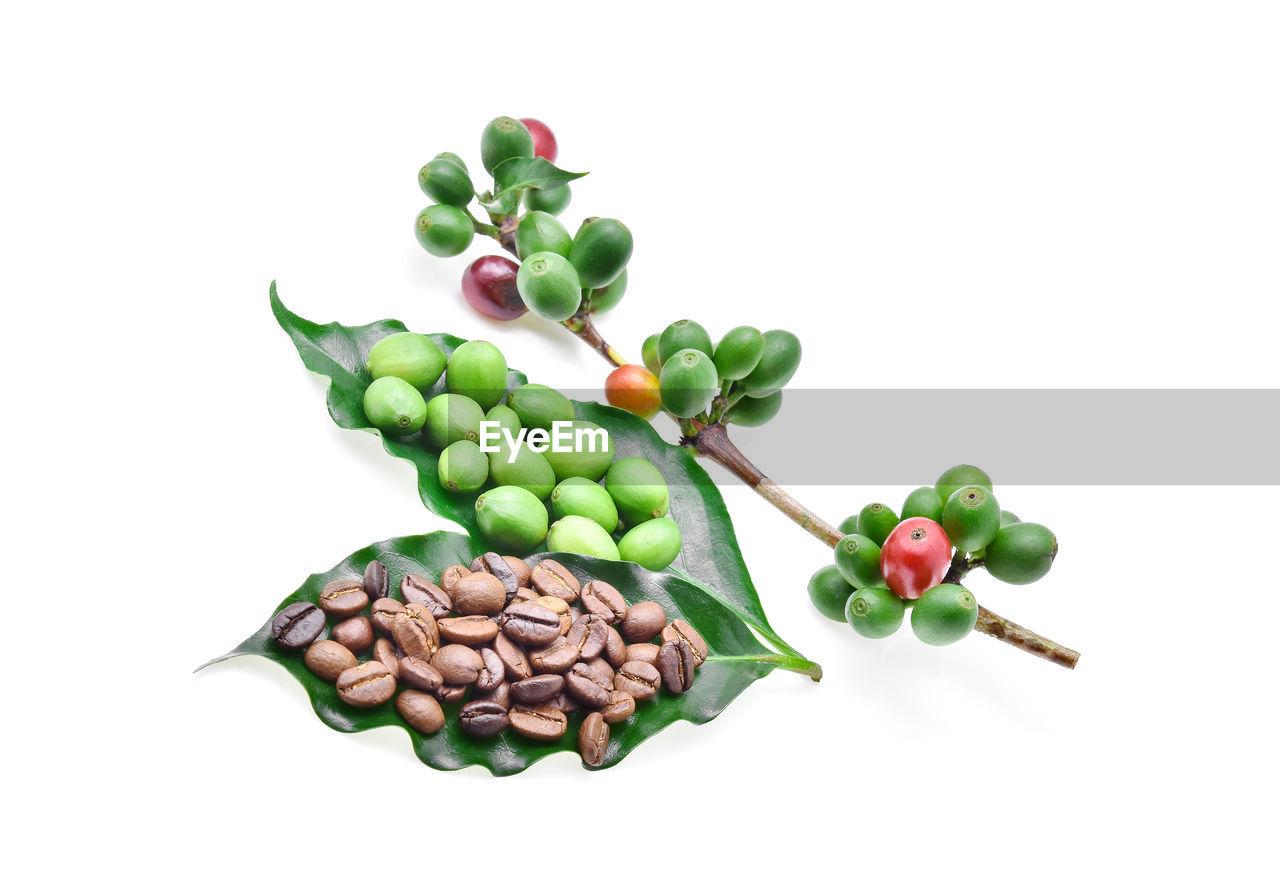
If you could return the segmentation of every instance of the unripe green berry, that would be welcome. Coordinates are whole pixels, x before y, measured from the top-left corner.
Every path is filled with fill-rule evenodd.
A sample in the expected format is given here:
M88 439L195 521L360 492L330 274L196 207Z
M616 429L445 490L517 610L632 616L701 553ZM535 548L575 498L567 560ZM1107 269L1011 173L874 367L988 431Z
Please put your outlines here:
M895 633L902 624L905 612L904 601L886 588L863 588L856 591L847 599L844 616L849 625L862 636L873 639L885 638Z
M482 493L476 502L476 519L482 534L488 542L503 553L524 554L533 551L546 537L548 530L548 517L546 509L542 502L526 489L514 486L501 486Z
M801 347L799 339L793 334L784 330L769 330L763 334L764 348L759 362L748 375L741 380L741 386L749 397L762 397L781 389L792 377L798 368L801 358Z
M900 519L888 505L881 503L872 503L863 508L858 517L858 526L859 532L868 537L879 546L882 546L889 535L898 524Z
M525 191L524 200L527 209L539 211L558 216L567 208L571 199L571 192L568 183L553 188L541 189L529 189Z
M484 420L483 409L472 398L461 395L446 393L437 396L426 402L426 416L423 428L425 439L433 451L440 452L453 443L463 440L478 442L481 425Z
M1020 522L1022 520L1015 514L1007 510L1001 509L1001 527Z
M682 544L680 529L673 519L666 517L646 521L627 532L617 544L621 560L632 561L649 570L656 571L662 570L671 564L679 554Z
M429 253L441 257L448 257L460 254L468 248L474 235L474 223L467 213L455 207L442 204L435 204L424 209L418 214L415 224L415 233L419 242Z
M659 352L660 334L652 334L643 341L642 348L642 359L644 366L648 369L655 375L660 375L662 359Z
M966 486L977 485L992 489L992 482L988 474L980 468L967 464L960 464L946 470L939 478L935 486L941 498L944 502L957 490Z
M815 608L824 616L835 621L845 621L844 611L847 600L854 590L851 586L834 566L826 566L815 572L808 583L808 595Z
M765 424L774 418L782 405L783 393L779 391L762 398L743 397L739 399L728 413L727 420L732 423L742 426L750 427L759 426Z
M628 274L625 269L615 280L605 287L591 290L585 306L587 312L593 314L600 314L615 308L625 295L628 282Z
M617 528L619 523L619 511L607 490L596 482L580 477L570 477L557 484L551 495L552 513L557 519L569 516L581 516L592 520L605 530L611 532Z
M514 389L508 399L508 404L518 417L522 426L529 429L538 428L551 431L556 421L572 421L574 417L574 409L570 400L560 392L553 388L539 383L529 383Z
M841 533L846 535L858 533L860 528L858 527L859 517L857 513L846 518L838 527Z
M620 556L619 549L609 534L601 525L586 517L571 515L560 519L552 524L547 536L548 548L552 551L560 551L592 556L609 560L619 560Z
M901 514L902 518L920 517L927 518L940 523L945 502L941 497L934 486L923 486L911 492L904 504Z
M739 380L749 375L759 363L764 351L764 336L757 328L746 326L732 328L714 349L713 361L722 380Z
M1036 581L1048 573L1057 554L1058 544L1055 535L1046 527L1037 523L1016 522L1002 527L986 550L984 565L994 578L1013 584L1026 584Z
M483 408L491 407L499 402L506 393L508 370L505 358L499 349L488 341L476 340L464 343L455 350L449 358L446 369L446 384L449 392L470 397Z
M550 252L542 252L531 255L523 261L517 273L517 288L522 299L531 311L548 320L563 321L576 313L582 301L582 283L574 266L563 256Z
M552 448L544 453L558 480L579 476L595 482L604 476L614 460L614 448L612 438L607 435L607 430L587 421L572 420L565 440L569 448L563 452ZM582 449L578 450L580 432L582 436Z
M421 334L403 332L386 336L373 345L368 354L366 364L371 376L376 379L386 376L396 376L403 379L421 391L429 389L437 382L446 365L446 356L430 338Z
M629 457L616 460L609 468L605 477L605 487L617 508L619 517L630 528L652 519L664 516L668 512L670 501L669 488L658 468L646 458Z
M500 404L491 408L485 416L486 421L495 422L501 431L505 431L514 439L519 436L522 426L520 418L513 409L506 405Z
M669 358L686 349L697 349L710 358L713 351L711 339L705 328L693 320L682 319L667 326L660 335L658 347L659 360L665 363Z
M574 242L568 232L556 218L548 213L532 210L521 217L515 231L515 243L519 257L523 259L538 252L552 252L567 258Z
M916 602L912 611L911 622L912 629L920 640L930 645L941 646L953 643L968 635L976 625L978 614L978 604L970 591L956 584L940 584L924 592Z
M435 159L440 159L447 160L453 163L458 167L469 174L468 168L462 158L455 153L451 152L441 152L435 156Z
M960 554L977 552L990 544L1000 529L1000 507L993 493L986 487L974 485L957 489L946 501L940 522L952 544Z
M536 452L523 443L517 443L515 450L504 440L500 442L496 450L488 453L490 478L498 485L509 485L526 489L540 500L548 499L555 487L557 478L545 454Z
M440 455L438 463L438 478L441 485L446 491L467 493L480 490L488 479L490 464L488 456L482 452L477 444L468 440L464 440L448 445Z
M394 376L385 376L375 380L366 388L363 398L363 409L371 424L389 436L402 436L415 433L422 428L427 415L427 404L420 391L406 381Z
M678 418L690 418L704 412L719 390L719 378L714 365L708 355L697 349L684 349L664 361L659 379L663 408Z
M632 235L625 225L615 219L605 218L590 219L581 226L574 238L572 249L568 257L577 271L583 288L602 288L613 282L627 266L633 250Z
M424 165L419 172L419 182L421 190L438 203L460 208L465 208L474 196L473 184L465 168L454 161L446 158L436 158Z
M492 174L496 166L506 160L515 157L534 157L534 147L531 135L522 123L512 117L499 117L490 122L483 131L481 141L481 161L484 168L488 173Z
M886 587L880 564L881 547L867 536L860 534L848 534L839 541L834 549L836 566L848 582L856 588L875 587Z

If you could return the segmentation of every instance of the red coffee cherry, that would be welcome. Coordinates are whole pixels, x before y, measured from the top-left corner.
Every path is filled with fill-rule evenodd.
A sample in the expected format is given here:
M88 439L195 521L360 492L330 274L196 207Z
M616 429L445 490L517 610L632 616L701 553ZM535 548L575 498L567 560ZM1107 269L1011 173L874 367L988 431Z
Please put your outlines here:
M941 583L950 565L952 550L951 542L940 524L928 518L914 517L901 521L887 537L881 549L881 570L889 589L901 597L912 600L917 599L926 591Z
M516 278L519 266L514 262L501 256L489 255L475 260L466 270L462 278L462 291L469 304L481 315L500 321L509 321L517 318L528 311L517 289Z
M547 125L537 119L529 118L521 118L521 122L528 130L533 140L535 156L544 158L549 161L554 162L558 154L558 146L555 136Z

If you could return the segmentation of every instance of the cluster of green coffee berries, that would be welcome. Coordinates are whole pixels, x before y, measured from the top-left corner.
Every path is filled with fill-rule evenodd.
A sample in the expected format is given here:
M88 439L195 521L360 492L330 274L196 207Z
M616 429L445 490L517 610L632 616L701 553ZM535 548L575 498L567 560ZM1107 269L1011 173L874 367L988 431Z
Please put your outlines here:
M365 363L372 379L363 396L363 409L370 423L392 438L419 438L438 456L437 477L444 491L461 494L481 492L476 501L477 520L483 534L494 546L520 555L534 551L545 541L548 549L634 562L654 571L665 568L676 558L683 544L679 526L667 516L670 500L668 487L659 470L645 458L617 458L607 429L576 418L572 401L551 387L530 383L508 391L508 365L501 351L489 341L465 342L448 356L428 335L405 332L383 337L370 350Z
M801 358L801 343L793 333L777 329L762 332L753 327L743 326L732 328L714 345L706 329L695 321L684 319L668 325L661 333L649 336L643 343L642 356L645 366L657 377L661 407L677 418L697 419L710 424L725 421L747 426L759 426L771 420L781 408L782 390L796 372Z
M901 517L885 503L871 503L839 526L845 536L835 545L835 564L817 570L807 587L813 604L825 617L849 623L860 635L880 639L897 632L910 608L912 629L918 638L931 645L946 645L962 639L976 626L979 604L971 592L947 576L954 566L964 572L980 565L997 579L1013 584L1028 584L1047 574L1059 549L1055 535L1043 525L1021 521L1016 515L999 507L989 475L973 465L959 465L944 472L935 485L914 489L903 505Z

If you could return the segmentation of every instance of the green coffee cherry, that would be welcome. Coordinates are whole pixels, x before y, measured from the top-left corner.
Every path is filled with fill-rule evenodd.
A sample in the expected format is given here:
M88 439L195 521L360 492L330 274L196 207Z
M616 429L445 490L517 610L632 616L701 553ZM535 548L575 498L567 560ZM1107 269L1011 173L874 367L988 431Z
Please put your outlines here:
M973 465L961 464L946 470L939 478L935 486L940 496L945 503L956 490L965 486L976 485L985 487L989 489L993 487L991 479L985 471Z
M593 520L581 516L571 515L560 519L551 525L547 538L549 550L587 555L609 560L619 560L620 554L619 549L607 531Z
M597 314L606 312L617 306L625 296L628 280L628 274L625 269L613 282L603 288L593 289L590 293L586 305L587 313Z
M434 159L448 160L464 171L469 173L468 169L462 158L455 153L451 152L442 152L436 155Z
M438 463L438 476L440 484L446 491L467 493L480 490L488 479L490 466L489 457L481 451L477 444L468 440L462 440L448 446L440 455Z
M540 252L530 256L523 261L517 273L517 288L521 298L531 311L548 320L562 321L573 315L578 309L582 300L582 283L574 266L564 257L552 252Z
M862 636L873 639L885 638L896 632L903 622L905 611L905 605L902 599L886 588L866 588L855 591L847 600L844 612L844 618L853 629Z
M450 159L437 157L422 167L419 173L419 183L422 191L438 203L459 208L465 208L474 196L474 187L465 167Z
M724 336L714 350L713 359L721 379L730 380L739 380L749 375L759 363L764 351L764 338L762 333L754 327L740 326L732 329Z
M481 161L484 168L488 173L492 174L496 166L506 160L515 157L534 157L534 148L532 138L529 132L522 123L512 117L499 117L490 122L483 131L481 141Z
M429 389L437 382L446 365L446 356L429 337L421 334L404 332L387 336L378 341L369 351L366 364L371 376L376 379L386 376L397 376L421 391Z
M774 418L780 409L783 396L782 392L776 392L765 397L759 398L741 397L728 412L727 420L732 423L748 427L760 426L767 423Z
M426 403L425 423L423 429L428 444L435 452L440 452L453 443L463 440L478 442L484 415L482 408L472 398L461 395L445 393L436 396Z
M498 424L500 430L510 434L513 439L518 438L522 427L521 420L515 411L506 405L499 404L491 408L485 416L485 420Z
M943 511L944 501L934 486L923 486L912 491L904 504L901 516L905 518L921 517L930 519L940 523Z
M605 489L617 508L618 515L627 527L635 527L648 520L664 516L668 511L670 498L667 483L658 468L647 459L636 457L617 459L609 468L605 477Z
M375 380L366 388L363 398L364 411L371 424L389 436L402 436L415 433L421 429L427 416L427 404L419 390L404 380L394 376L385 376Z
M719 390L719 378L714 365L707 354L699 350L690 348L679 351L664 361L659 378L662 407L678 418L690 418L704 412Z
M567 258L572 247L573 241L567 230L556 218L548 213L533 210L521 217L515 231L515 243L519 257L523 259L538 252L552 252Z
M643 341L642 350L642 359L644 366L648 369L655 375L660 375L662 360L660 356L659 346L660 338L660 334L652 334Z
M888 505L880 503L872 503L863 508L858 517L858 526L859 532L868 537L879 546L883 545L888 536L898 524L900 519Z
M886 587L880 564L880 546L869 537L859 534L847 534L835 546L835 565L849 584L856 588L875 587Z
M686 349L695 349L702 352L710 358L713 352L713 346L708 332L697 322L688 319L684 319L668 325L660 335L658 348L659 360L665 363L669 358Z
M946 501L940 522L952 544L961 553L972 553L982 549L992 542L1000 528L1000 509L994 494L986 487L975 485L959 488Z
M476 516L481 532L487 541L505 554L525 554L534 550L545 538L548 532L548 515L543 502L526 489L514 486L499 486L483 493L476 501Z
M468 248L475 234L473 221L467 213L455 207L442 204L437 204L425 208L418 214L415 224L415 232L419 242L429 253L441 257L448 257L460 254Z
M608 436L606 429L587 421L573 420L562 441L569 447L567 451L558 451L553 448L544 453L558 480L574 477L581 477L595 482L604 476L614 460L614 448L612 438Z
M1003 527L1020 522L1021 520L1015 513L1002 509L1000 514L1001 518L1001 527Z
M855 514L848 517L840 524L838 529L845 535L854 534L859 532L858 524L859 516Z
M506 359L498 348L488 341L477 340L467 342L458 347L449 358L446 369L446 385L450 392L470 397L483 407L491 407L499 402L506 392L508 373Z
M741 381L741 386L748 396L759 398L775 392L783 387L792 377L798 368L801 358L801 347L799 339L793 334L784 330L770 330L763 333L764 347L759 363Z
M1056 538L1048 528L1037 523L1016 522L1002 527L986 550L984 566L992 576L1002 581L1014 584L1027 584L1038 580L1048 573L1057 554L1058 544Z
M914 605L911 618L912 629L920 640L930 645L941 646L953 643L965 637L975 627L978 616L978 604L971 592L957 584L941 584L924 592Z
M550 496L555 486L557 478L544 454L536 452L523 443L518 443L514 451L504 440L495 451L488 453L490 476L497 485L507 485L520 487L529 491L540 500L545 500Z
M555 421L572 421L574 417L574 409L568 398L558 391L548 386L536 383L529 383L515 389L508 399L508 404L518 416L521 424L527 428L539 428L550 431Z
M679 554L682 544L680 529L674 520L664 517L646 521L627 532L617 544L621 560L631 561L653 571L659 571L670 565Z
M580 477L570 477L560 482L551 493L552 514L558 519L568 516L581 516L592 520L605 530L611 532L617 528L619 523L619 511L607 490L596 482Z
M808 583L808 593L812 603L822 615L835 621L843 621L845 605L854 589L834 566L826 566L815 572Z
M633 250L632 234L620 221L608 218L590 219L581 226L574 238L569 260L575 268L584 288L602 288L613 282L626 267Z
M544 212L553 215L559 215L566 209L571 199L570 187L566 184L554 188L542 189L527 189L524 196L525 206L530 210Z

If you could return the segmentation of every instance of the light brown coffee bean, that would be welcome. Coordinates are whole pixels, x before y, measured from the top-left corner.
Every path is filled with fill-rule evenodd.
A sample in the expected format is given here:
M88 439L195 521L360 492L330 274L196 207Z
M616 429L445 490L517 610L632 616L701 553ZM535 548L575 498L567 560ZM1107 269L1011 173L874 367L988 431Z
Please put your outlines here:
M660 648L655 664L666 688L673 693L682 694L693 685L696 663L695 655L690 645L682 639L665 642Z
M532 569L530 580L532 586L539 594L558 597L571 604L578 598L581 591L581 584L569 570L554 560L546 559Z
M625 653L625 657L627 661L642 661L651 664L655 663L660 646L650 643L633 643L626 646Z
M500 581L490 573L473 573L457 580L454 585L452 596L454 610L461 615L495 615L501 612L506 602L506 593Z
M597 657L585 662L591 669L611 691L614 689L613 681L616 672L604 657Z
M459 643L470 646L480 646L490 642L498 635L498 623L485 615L468 615L464 616L440 619L438 625L440 636L444 642Z
M569 670L578 659L578 651L573 647L569 645L564 637L556 637L554 641L546 648L535 651L530 654L530 661L535 673L563 673Z
M371 621L375 630L386 636L390 636L395 617L405 611L405 605L397 600L390 598L381 598L373 602L371 609Z
M530 707L516 706L509 715L511 728L521 735L531 739L551 741L561 738L565 733L567 726L567 717L559 710L548 706Z
M607 640L607 633L608 625L604 619L594 614L589 614L573 622L565 638L569 646L574 649L580 659L588 660L597 656L603 651Z
M389 639L381 638L374 643L374 658L384 664L392 675L398 678L399 672L399 658L394 645Z
M585 718L580 728L578 736L578 749L583 760L588 766L597 767L603 764L610 739L610 727L599 712L592 712Z
M562 599L558 597L544 595L537 598L535 602L549 609L557 615L560 619L560 635L566 634L573 621L569 617L569 605Z
M607 686L597 674L586 663L576 663L565 676L565 688L573 697L583 705L595 709L602 708L610 703L613 688Z
M531 568L525 561L517 557L504 554L503 558L512 571L516 576L519 587L528 587L531 575Z
M349 668L357 666L358 662L354 654L346 647L332 640L320 640L311 644L305 652L304 661L307 667L318 677L328 682L335 682L340 674Z
M427 577L415 574L408 574L402 578L400 593L404 603L419 603L427 607L434 617L438 619L447 616L452 610L452 599L444 590Z
M431 660L431 664L440 672L445 684L465 686L475 682L484 666L481 656L474 650L464 645L456 644L450 644L440 647Z
M614 724L625 721L634 714L636 707L636 700L627 692L616 688L611 695L610 703L602 709L601 713L607 723Z
M557 695L563 690L565 681L563 676L556 674L545 674L536 676L510 684L512 700L518 704L533 705L539 704L549 700Z
M392 626L392 635L396 644L404 654L429 660L439 647L439 636L437 624L427 607L421 604L407 604L404 611L395 617Z
M340 674L336 682L337 691L340 698L349 705L364 708L377 706L390 700L396 689L396 680L380 661L370 661L347 669Z
M534 602L516 602L507 607L501 616L501 629L513 641L525 646L547 646L560 635L560 618L550 610Z
M625 599L610 583L599 580L595 580L586 584L581 591L581 600L583 608L589 612L599 616L612 624L619 623L625 619L628 609Z
M409 656L399 660L397 675L400 681L422 691L433 692L439 689L444 683L440 672L426 660L417 657Z
M505 666L494 649L487 647L479 649L483 666L475 682L476 688L481 691L492 691L502 684L505 678Z
M454 586L459 579L471 574L471 570L467 567L462 565L452 565L442 572L439 585L446 594L452 599L454 591Z
M661 683L661 677L657 669L651 664L640 661L628 661L618 670L614 680L616 689L625 691L638 701L648 700L655 695Z
M336 580L325 585L321 592L318 604L327 615L340 619L359 614L370 602L363 588L362 580Z
M607 635L604 656L615 670L628 660L626 656L626 644L616 628L610 625L607 629Z
M373 628L369 619L362 615L356 615L338 622L331 631L331 639L346 647L354 653L359 653L364 651L372 645L374 637Z
M493 648L503 662L507 679L513 682L528 678L533 675L531 665L525 652L504 633L500 632L494 639Z
M397 697L396 708L403 719L414 729L425 734L433 734L444 728L445 716L439 702L430 693L414 690L405 690Z
M513 602L530 602L536 600L539 595L536 591L531 588L521 586L518 590Z
M666 612L660 604L652 601L645 601L631 605L628 609L626 618L621 622L620 630L625 640L629 643L647 642L659 634L667 622Z
M708 654L708 647L703 637L687 622L682 619L674 619L662 632L661 638L664 643L673 640L682 639L689 644L694 653L697 665L701 665L705 660Z

